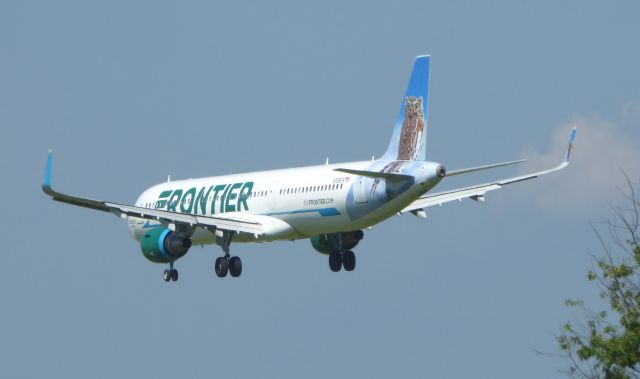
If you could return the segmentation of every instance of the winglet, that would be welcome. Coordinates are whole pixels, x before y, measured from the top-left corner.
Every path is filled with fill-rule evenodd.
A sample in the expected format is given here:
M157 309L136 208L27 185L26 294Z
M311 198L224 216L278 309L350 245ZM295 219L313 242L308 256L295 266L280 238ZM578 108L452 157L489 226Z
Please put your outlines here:
M51 187L51 182L52 160L52 149L49 149L45 170L44 180L42 185L42 189L46 194L53 195L53 191Z
M571 153L576 137L577 132L577 128L574 126L570 137L568 146L566 154L564 160L564 162L568 163L570 161L570 157Z

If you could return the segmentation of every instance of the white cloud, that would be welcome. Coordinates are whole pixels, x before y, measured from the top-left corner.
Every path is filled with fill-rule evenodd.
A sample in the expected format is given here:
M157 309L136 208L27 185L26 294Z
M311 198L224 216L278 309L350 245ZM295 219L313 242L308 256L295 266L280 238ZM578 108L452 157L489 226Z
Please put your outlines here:
M622 110L622 119L618 121L606 120L596 116L587 116L577 115L557 127L552 137L550 150L541 152L529 146L524 148L521 155L529 160L528 167L550 168L557 164L561 159L566 149L570 131L573 126L577 127L577 138L572 155L571 164L564 170L544 177L545 185L527 186L525 190L531 201L544 208L565 212L607 214L602 212L610 204L621 204L623 201L617 188L623 189L627 186L620 169L627 173L632 181L636 182L640 181L640 104L625 104ZM521 168L523 174L532 169Z

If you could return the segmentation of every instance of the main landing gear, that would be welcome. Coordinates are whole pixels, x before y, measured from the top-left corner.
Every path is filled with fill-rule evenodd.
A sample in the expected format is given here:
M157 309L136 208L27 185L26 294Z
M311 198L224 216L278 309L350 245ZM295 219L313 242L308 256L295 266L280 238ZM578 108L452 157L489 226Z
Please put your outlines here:
M168 270L164 270L163 277L163 278L165 282L174 281L174 282L178 280L178 270L173 268L173 262L170 262L170 267Z
M344 267L345 271L354 271L356 264L356 258L354 253L350 250L343 251L335 251L329 254L329 266L332 272L338 272Z
M215 261L215 272L218 277L225 277L229 273L233 277L240 277L242 270L242 262L240 258L236 256L230 257L228 253L223 257L218 257Z
M360 233L352 232L348 234L355 234L356 238L355 242L347 240L343 241L343 233L336 233L332 235L327 235L327 239L331 237L335 238L333 246L334 250L329 254L329 266L331 271L338 272L343 268L347 271L354 271L356 264L356 258L354 253L350 249L357 245L358 241L362 239L362 231L357 231Z
M215 261L214 267L216 275L221 278L226 277L228 272L233 277L239 277L242 272L242 262L240 258L236 256L231 257L229 251L229 247L233 236L233 232L223 231L222 237L217 237L216 241L222 248L225 254L223 257L218 257Z

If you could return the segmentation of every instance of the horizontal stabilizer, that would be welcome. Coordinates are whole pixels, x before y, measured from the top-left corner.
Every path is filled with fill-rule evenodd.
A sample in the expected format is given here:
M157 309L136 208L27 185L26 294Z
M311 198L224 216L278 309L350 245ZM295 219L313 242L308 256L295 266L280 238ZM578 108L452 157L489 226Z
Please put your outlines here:
M399 174L393 173L387 173L374 171L358 170L342 168L338 168L333 170L335 171L342 172L355 175L373 178L382 179L393 181L402 181L414 178L410 175Z

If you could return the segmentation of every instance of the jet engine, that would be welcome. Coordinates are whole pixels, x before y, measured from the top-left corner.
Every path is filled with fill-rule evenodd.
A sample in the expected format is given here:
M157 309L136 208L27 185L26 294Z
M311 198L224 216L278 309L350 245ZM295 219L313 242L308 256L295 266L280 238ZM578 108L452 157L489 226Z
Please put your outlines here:
M362 230L357 230L355 231L325 234L311 237L310 241L314 249L320 253L327 255L334 251L346 250L350 250L354 248L364 236Z
M140 241L143 255L149 260L156 263L170 263L180 258L185 255L191 246L192 242L187 236L178 234L166 228L153 228L145 232Z

